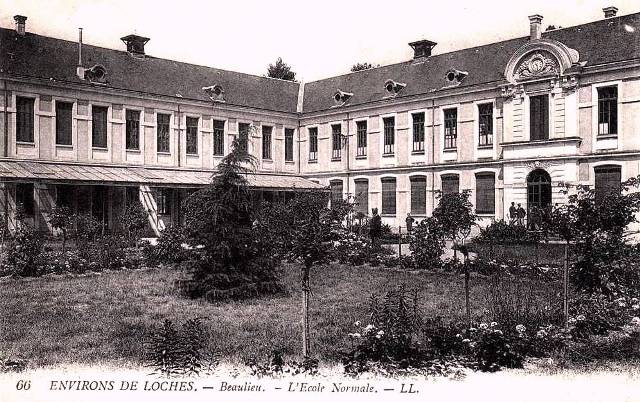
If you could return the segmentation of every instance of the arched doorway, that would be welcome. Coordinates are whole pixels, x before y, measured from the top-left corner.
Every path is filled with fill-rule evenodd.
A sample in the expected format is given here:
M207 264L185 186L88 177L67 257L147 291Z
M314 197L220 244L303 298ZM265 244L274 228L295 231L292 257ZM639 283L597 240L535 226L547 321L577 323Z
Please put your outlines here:
M541 169L536 169L527 176L527 217L528 227L531 229L535 229L539 227L539 215L537 212L539 209L543 209L551 205L552 201L552 191L550 175L545 171Z

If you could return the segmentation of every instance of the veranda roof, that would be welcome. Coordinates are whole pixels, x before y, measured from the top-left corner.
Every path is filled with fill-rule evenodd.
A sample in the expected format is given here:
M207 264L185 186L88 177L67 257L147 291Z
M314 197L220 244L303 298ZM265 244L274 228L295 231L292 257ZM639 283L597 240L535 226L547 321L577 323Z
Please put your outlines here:
M142 184L153 186L163 186L194 187L208 184L215 172L211 170L177 169L154 167L111 165L85 164L66 162L51 162L16 160L0 160L0 181L30 181L53 182L69 182L73 184L109 184L113 185ZM323 189L323 186L302 177L288 174L266 173L248 173L247 178L251 187L269 189Z

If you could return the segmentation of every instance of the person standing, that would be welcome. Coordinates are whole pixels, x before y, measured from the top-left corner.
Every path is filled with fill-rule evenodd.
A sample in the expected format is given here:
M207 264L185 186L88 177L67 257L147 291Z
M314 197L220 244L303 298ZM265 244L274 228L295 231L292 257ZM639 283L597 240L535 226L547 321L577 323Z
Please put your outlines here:
M380 215L378 213L378 209L373 207L372 212L372 217L370 221L369 233L371 240L372 247L375 248L377 244L377 241L380 236L382 228L382 224Z
M407 218L406 216L405 222L408 235L409 234L412 232L413 222L414 224L415 220L411 215L410 213L411 212L407 213Z
M524 226L524 219L526 215L526 211L522 207L520 203L518 203L517 212L517 224L520 226Z
M515 202L511 202L511 207L510 205L509 212L510 224L515 224L517 220L517 209L515 205Z

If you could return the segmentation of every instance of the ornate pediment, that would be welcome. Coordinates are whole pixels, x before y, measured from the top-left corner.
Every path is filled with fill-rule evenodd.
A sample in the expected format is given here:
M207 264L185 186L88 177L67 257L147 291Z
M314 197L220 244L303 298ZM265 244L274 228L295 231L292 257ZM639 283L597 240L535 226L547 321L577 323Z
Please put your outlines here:
M560 75L560 69L556 58L548 52L544 51L536 51L523 58L514 70L514 79L518 81L556 75Z

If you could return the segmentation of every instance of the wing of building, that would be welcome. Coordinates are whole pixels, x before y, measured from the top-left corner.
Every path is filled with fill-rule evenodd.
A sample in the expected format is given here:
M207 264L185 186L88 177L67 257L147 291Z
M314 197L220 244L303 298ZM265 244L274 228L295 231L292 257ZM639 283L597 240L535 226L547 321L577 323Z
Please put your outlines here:
M48 231L47 214L55 204L65 204L79 212L92 213L109 228L115 228L118 214L131 202L143 201L155 231L181 221L180 200L196 187L205 186L236 137L259 159L259 168L248 180L262 197L280 197L294 189L330 188L333 197L353 196L364 215L378 207L386 224L403 227L407 213L419 219L432 213L439 192L470 190L476 211L485 221L506 217L512 204L528 209L565 201L559 183L587 184L608 192L624 179L640 174L640 13L618 16L616 7L606 7L604 19L573 27L543 30L542 15L529 16L528 36L441 54L431 54L437 44L426 39L410 43L415 56L409 61L302 84L156 58L145 53L146 37L125 35L123 50L106 49L84 43L67 41L27 32L25 16L15 16L15 29L0 28L0 199L5 219L14 226L16 206L21 204L35 226Z

